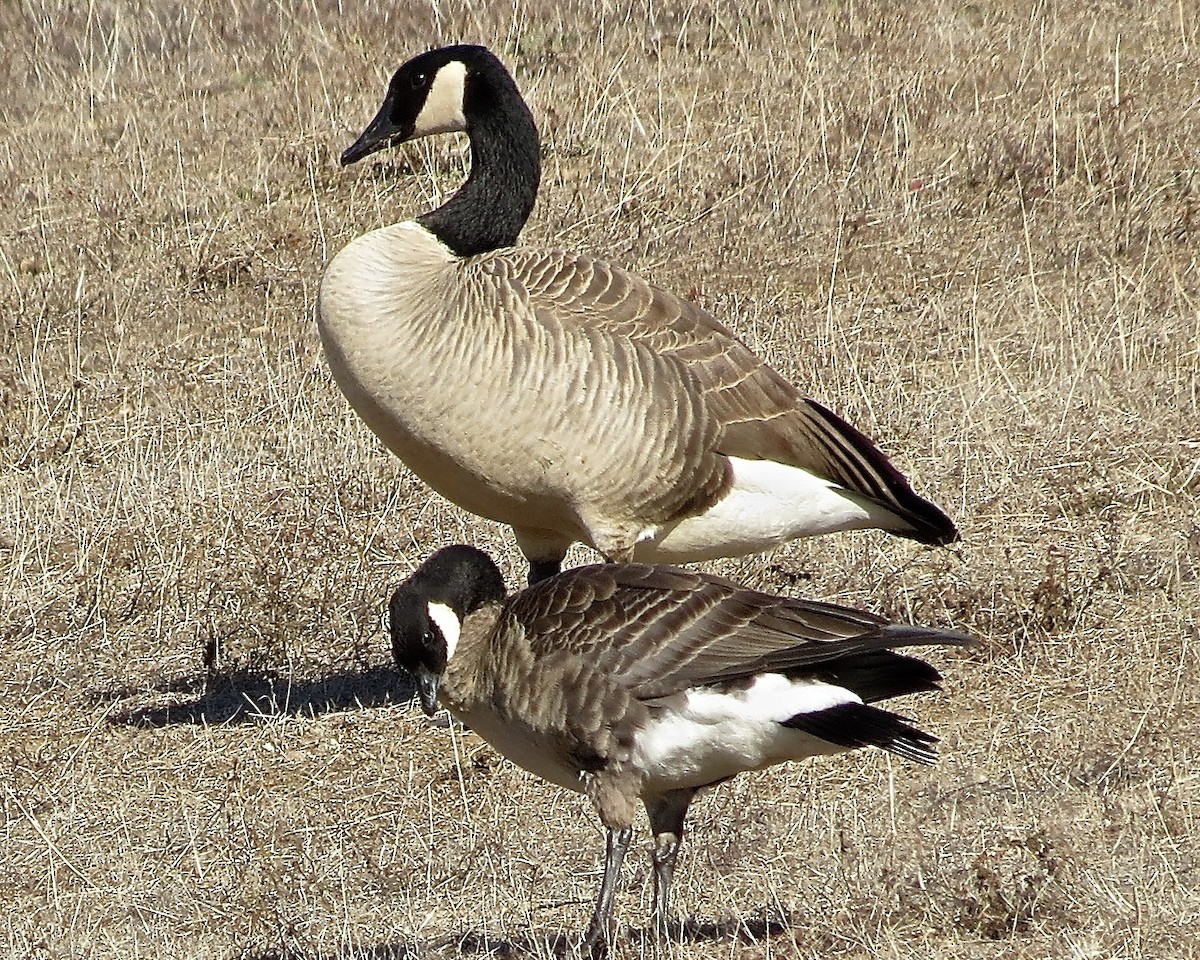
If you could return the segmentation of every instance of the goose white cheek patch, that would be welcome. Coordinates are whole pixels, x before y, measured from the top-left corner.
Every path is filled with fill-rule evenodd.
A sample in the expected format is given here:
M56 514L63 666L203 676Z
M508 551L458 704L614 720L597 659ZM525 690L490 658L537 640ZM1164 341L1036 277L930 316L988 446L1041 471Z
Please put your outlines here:
M424 105L415 119L413 137L419 137L442 133L463 131L465 127L463 108L465 93L466 67L462 61L451 61L440 68L435 76Z
M446 643L446 659L448 663L452 657L457 646L461 631L461 622L451 607L437 602L429 602L427 606L429 617L439 628Z

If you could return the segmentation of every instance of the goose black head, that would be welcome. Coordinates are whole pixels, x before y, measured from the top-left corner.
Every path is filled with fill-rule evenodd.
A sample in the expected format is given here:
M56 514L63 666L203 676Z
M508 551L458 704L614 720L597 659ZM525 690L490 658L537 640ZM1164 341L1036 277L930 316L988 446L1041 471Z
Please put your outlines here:
M375 117L355 142L341 155L341 165L347 166L379 150L432 134L468 131L472 115L486 112L495 98L504 94L519 94L507 69L486 47L472 45L455 45L429 51L411 59L399 68L392 77L382 106Z
M389 603L389 629L394 660L399 668L416 678L422 708L429 717L436 713L438 690L445 670L456 649L465 617L486 603L502 600L506 593L504 581L497 566L487 554L471 545L456 545L439 550L424 562L394 593Z

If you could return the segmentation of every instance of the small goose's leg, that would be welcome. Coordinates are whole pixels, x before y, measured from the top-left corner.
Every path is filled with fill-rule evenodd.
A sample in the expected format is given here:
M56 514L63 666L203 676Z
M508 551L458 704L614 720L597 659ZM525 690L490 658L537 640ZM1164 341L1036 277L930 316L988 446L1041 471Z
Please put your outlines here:
M607 835L606 856L602 883L593 915L583 941L583 946L590 951L594 951L597 946L607 941L617 880L623 860L630 844L632 836L632 826L619 829L609 829Z
M654 872L654 897L652 911L652 925L657 936L664 938L669 937L669 895L678 853L682 843L685 817L696 790L688 788L671 791L645 801L654 839L652 857Z

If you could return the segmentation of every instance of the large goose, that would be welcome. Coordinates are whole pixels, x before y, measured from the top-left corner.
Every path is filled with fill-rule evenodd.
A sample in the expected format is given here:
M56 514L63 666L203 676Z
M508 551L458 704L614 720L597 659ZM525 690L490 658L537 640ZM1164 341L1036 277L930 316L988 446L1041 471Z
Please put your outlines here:
M706 311L619 268L580 254L513 246L535 202L540 176L539 138L532 116L507 69L485 47L458 45L423 53L396 70L379 113L340 160L347 166L383 148L435 133L466 131L471 143L471 171L463 186L441 208L357 237L334 257L322 278L318 325L332 372L349 401L379 438L431 487L469 511L510 525L530 565L530 582L557 572L571 542L588 543L610 561L686 562L761 552L798 537L873 526L932 545L957 540L954 523L920 495L866 436L779 376Z
M389 605L391 643L397 665L414 676L424 713L433 716L439 702L512 761L553 783L588 795L609 833L602 885L585 941L590 946L607 937L617 877L640 805L645 807L654 837L654 927L665 931L670 884L689 805L697 792L748 770L873 744L913 761L933 763L936 738L871 702L938 688L939 672L925 661L893 652L895 646L971 643L970 637L953 632L886 622L870 614L834 605L766 595L713 576L665 567L617 564L580 567L546 579L507 599L502 575L486 552L461 544L435 552L395 593Z

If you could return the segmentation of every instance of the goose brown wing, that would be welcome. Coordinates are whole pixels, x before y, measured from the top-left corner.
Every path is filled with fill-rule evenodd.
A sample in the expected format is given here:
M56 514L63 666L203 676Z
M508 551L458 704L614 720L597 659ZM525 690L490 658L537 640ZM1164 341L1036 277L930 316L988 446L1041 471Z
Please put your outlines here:
M525 590L510 600L505 613L519 622L535 657L568 654L598 673L615 678L639 700L654 699L692 687L734 681L760 673L814 670L860 654L906 645L970 643L970 638L948 631L896 625L865 612L824 603L778 597L751 590L718 577L666 567L610 564L575 569Z
M706 410L720 425L718 449L721 454L749 459L767 459L804 469L885 506L912 526L907 535L926 543L948 543L958 538L953 522L932 503L916 494L903 476L869 438L821 404L807 398L743 344L727 327L701 308L605 262L560 251L520 248L506 252L496 261L510 270L509 279L523 285L534 307L554 324L577 324L599 334L679 361L688 389L701 396Z

